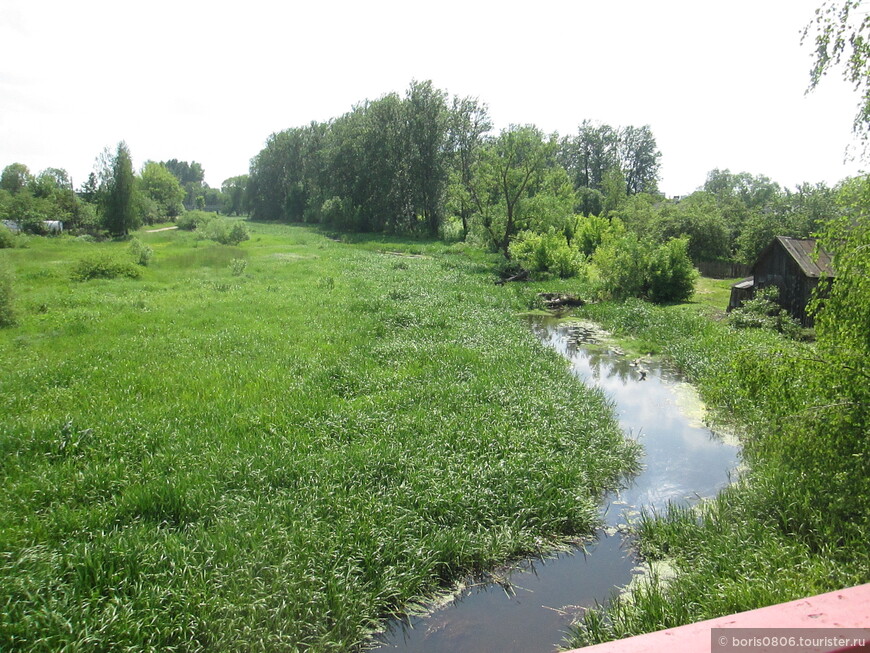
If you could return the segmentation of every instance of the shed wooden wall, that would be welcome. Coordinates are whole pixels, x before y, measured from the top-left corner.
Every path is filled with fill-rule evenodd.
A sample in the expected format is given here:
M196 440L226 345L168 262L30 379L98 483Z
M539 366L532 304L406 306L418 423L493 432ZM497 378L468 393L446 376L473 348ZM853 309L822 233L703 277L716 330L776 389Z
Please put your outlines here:
M756 289L774 285L779 289L779 304L804 326L808 327L813 325L813 319L807 314L806 307L811 298L813 289L818 285L818 279L806 276L798 264L778 241L768 249L756 263L753 269Z

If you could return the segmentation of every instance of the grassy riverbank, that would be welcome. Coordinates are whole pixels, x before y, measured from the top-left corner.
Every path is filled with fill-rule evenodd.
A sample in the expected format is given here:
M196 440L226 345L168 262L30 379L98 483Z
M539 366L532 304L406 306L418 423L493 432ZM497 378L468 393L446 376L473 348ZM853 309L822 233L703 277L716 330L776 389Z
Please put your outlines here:
M103 253L125 258L128 244L33 238L28 249L2 250L0 255L14 270L17 326L0 330L0 412L3 416L0 437L0 650L353 650L387 617L399 613L464 575L590 530L599 518L595 500L634 459L602 397L573 380L559 356L543 347L514 315L528 303L527 289L494 286L489 262L455 245L398 242L339 243L304 228L251 224L251 239L236 248L215 244L178 230L138 235L155 253L140 277L71 281L76 262Z
M667 559L678 575L666 583L655 577L629 597L615 597L605 608L588 612L567 643L572 646L601 642L733 613L870 581L870 438L866 380L859 381L867 362L851 366L831 357L825 343L797 343L771 332L732 329L702 305L658 307L640 302L587 306L583 315L632 340L636 348L665 355L688 375L720 419L741 425L746 467L741 480L696 510L673 510L666 516L646 516L638 525L640 551L649 560Z

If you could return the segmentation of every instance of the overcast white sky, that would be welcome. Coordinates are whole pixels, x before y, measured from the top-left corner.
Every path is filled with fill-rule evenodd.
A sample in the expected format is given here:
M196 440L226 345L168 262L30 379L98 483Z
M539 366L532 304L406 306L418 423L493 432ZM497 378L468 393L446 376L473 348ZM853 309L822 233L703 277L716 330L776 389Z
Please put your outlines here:
M488 104L497 128L513 123L533 123L548 132L572 133L585 118L619 126L650 124L663 156L660 187L668 195L687 194L702 184L708 171L715 167L766 175L789 188L803 181L833 183L863 168L858 162L843 164L858 96L835 77L805 98L812 49L800 45L800 33L823 0L583 0L516 3L451 0L427 3L386 0L355 2L329 0L293 1L154 0L133 3L116 0L0 0L0 167L21 161L35 173L49 166L68 169L77 187L84 181L101 149L127 141L137 168L147 160L196 160L204 166L207 183L218 187L224 179L244 172L271 132L339 116L359 101L406 89L411 79L429 80L452 95L474 95Z

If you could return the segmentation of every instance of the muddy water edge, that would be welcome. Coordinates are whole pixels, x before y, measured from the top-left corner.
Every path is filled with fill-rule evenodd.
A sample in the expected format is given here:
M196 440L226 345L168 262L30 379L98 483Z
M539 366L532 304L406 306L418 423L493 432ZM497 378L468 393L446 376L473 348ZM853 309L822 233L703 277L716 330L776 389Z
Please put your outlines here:
M644 447L643 470L636 476L625 479L624 488L605 497L602 506L605 524L591 540L573 550L521 562L493 573L484 583L469 578L451 601L433 609L429 615L390 625L377 650L437 653L474 653L496 650L507 652L549 652L559 649L568 627L587 608L601 602L644 572L623 526L645 508L662 512L670 502L688 504L713 496L727 484L738 463L738 448L733 439L712 431L703 424L703 408L693 388L664 365L648 358L632 359L606 341L606 336L592 324L543 316L527 317L532 333L568 360L573 373L587 385L599 388L613 402L620 424L628 436L638 439Z

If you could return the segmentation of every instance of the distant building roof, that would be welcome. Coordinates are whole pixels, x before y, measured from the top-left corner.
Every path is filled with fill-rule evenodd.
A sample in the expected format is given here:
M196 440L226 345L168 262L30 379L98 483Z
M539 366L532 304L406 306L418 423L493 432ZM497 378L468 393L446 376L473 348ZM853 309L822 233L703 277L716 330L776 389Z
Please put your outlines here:
M773 242L762 253L759 257L760 261L775 243L779 242L799 266L807 277L816 278L823 276L834 277L834 272L831 255L819 245L815 239L803 239L781 236L777 236Z

